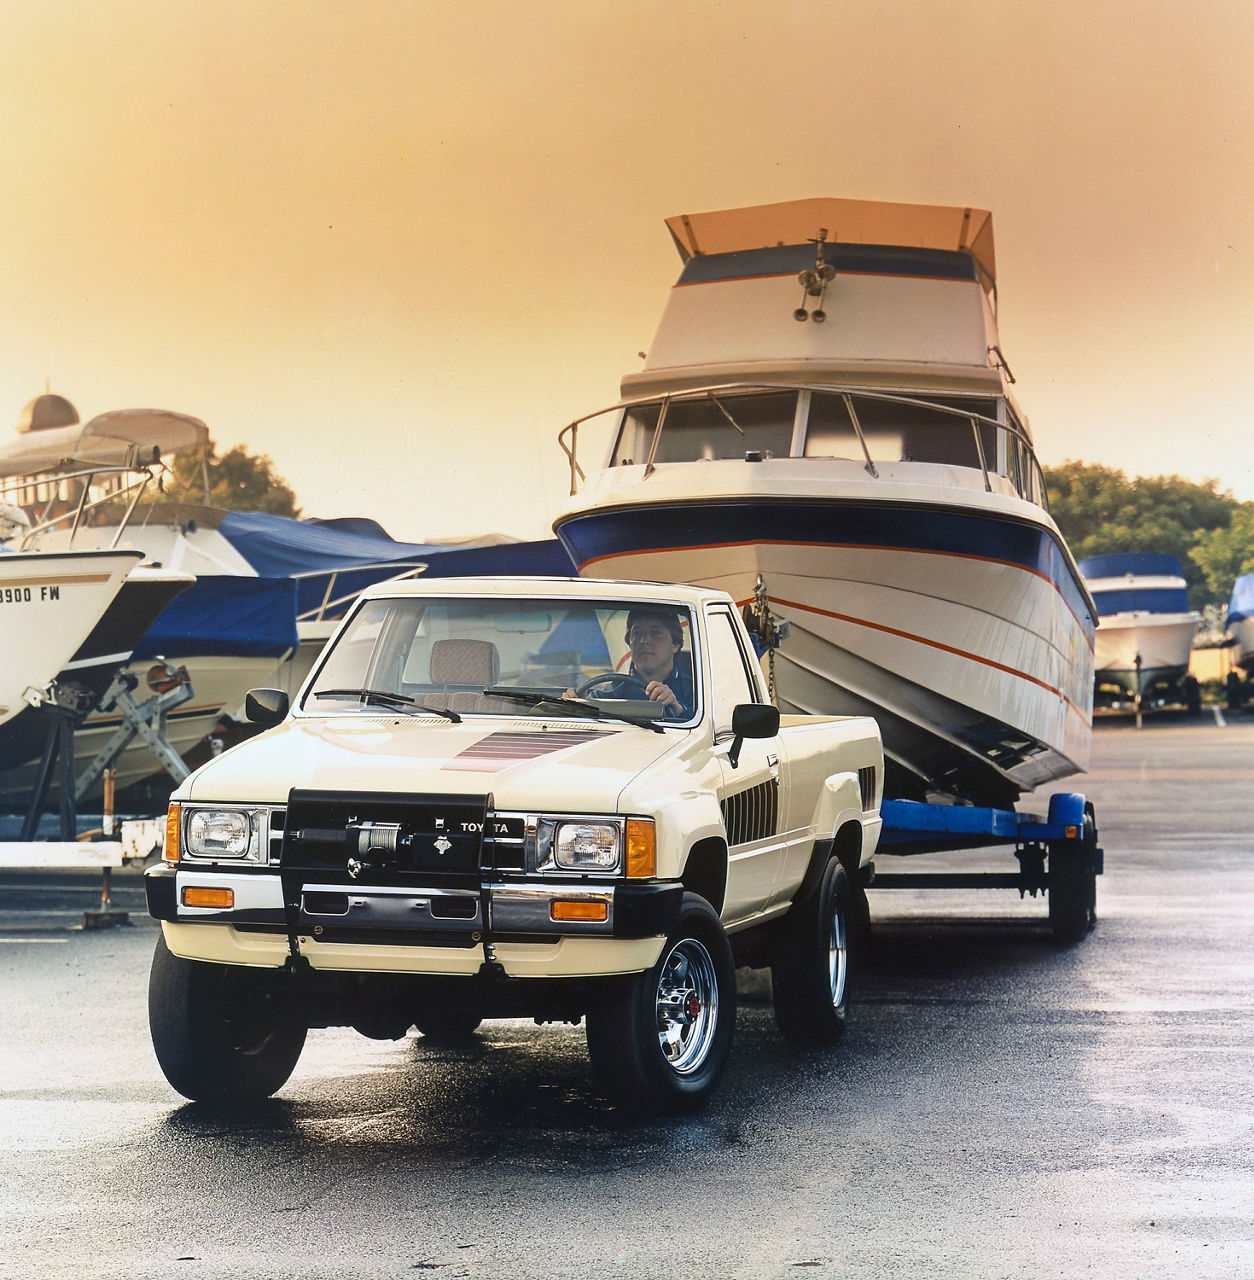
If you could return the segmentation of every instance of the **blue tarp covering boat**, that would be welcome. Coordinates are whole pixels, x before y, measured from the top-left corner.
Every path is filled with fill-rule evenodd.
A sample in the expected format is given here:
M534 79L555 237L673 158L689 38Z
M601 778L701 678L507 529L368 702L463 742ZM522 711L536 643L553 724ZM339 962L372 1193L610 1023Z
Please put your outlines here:
M296 625L296 582L289 577L245 577L233 576L199 576L195 583L165 607L139 641L133 653L133 660L161 657L224 656L231 655L280 658L298 645Z
M511 575L574 576L574 565L557 539L502 542L484 545L402 543L390 537L377 523L364 517L338 520L299 520L258 512L231 512L223 517L219 530L260 576L296 578L298 612L303 615L319 608L328 596L329 575L337 574L330 596L335 599L348 599L368 585L413 569L421 569L424 577Z
M1233 623L1254 617L1254 575L1244 575L1236 579L1228 608L1227 621Z

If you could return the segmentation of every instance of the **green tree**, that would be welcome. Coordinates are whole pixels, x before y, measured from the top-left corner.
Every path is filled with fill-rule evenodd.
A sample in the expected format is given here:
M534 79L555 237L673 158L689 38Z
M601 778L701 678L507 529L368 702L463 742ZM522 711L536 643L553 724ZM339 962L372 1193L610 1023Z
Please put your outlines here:
M151 500L159 501L177 497L237 511L257 511L292 517L301 515L294 491L278 474L271 459L266 455L251 454L238 444L219 457L211 438L204 452L186 451L175 455L169 465L174 476L166 478L166 494L151 494Z
M1129 477L1121 470L1070 460L1058 467L1044 469L1052 514L1076 558L1123 552L1156 552L1174 556L1181 564L1193 607L1199 610L1209 604L1226 603L1231 587L1231 577L1224 587L1213 581L1192 554L1206 536L1227 530L1240 503L1229 493L1220 491L1216 479L1197 483L1177 476Z
M1236 577L1254 573L1254 503L1241 503L1234 511L1227 526L1211 530L1201 536L1192 551L1192 559L1199 568L1210 593L1226 604L1230 596Z

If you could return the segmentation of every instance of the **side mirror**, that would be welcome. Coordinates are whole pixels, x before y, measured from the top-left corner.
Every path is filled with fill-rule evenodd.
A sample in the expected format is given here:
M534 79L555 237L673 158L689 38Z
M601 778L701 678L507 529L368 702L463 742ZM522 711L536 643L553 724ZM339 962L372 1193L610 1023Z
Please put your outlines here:
M248 721L263 726L270 726L278 724L287 716L290 704L288 694L283 690L260 688L247 691L245 702L245 716Z
M732 718L732 731L735 736L728 754L728 761L732 768L737 768L742 745L744 738L761 739L773 737L778 734L780 723L779 709L775 705L750 703L734 706Z

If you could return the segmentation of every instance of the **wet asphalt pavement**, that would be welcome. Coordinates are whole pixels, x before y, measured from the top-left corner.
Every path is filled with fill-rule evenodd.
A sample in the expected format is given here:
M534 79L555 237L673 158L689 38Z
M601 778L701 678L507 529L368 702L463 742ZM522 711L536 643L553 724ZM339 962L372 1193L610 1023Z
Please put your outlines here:
M291 1081L273 1102L242 1114L186 1104L164 1083L148 1045L144 988L156 928L143 917L135 875L115 878L115 905L134 910L134 926L89 932L71 928L98 897L98 877L0 875L0 1277L150 1277L668 1277L1224 1277L1254 1277L1254 726L1207 724L1100 727L1090 776L1069 784L1094 799L1106 861L1095 931L1077 947L1058 949L1045 928L1045 905L1007 892L873 891L874 955L845 1042L834 1051L792 1052L776 1033L768 1004L743 1003L730 1069L710 1109L697 1119L643 1123L626 1121L594 1092L581 1028L489 1023L470 1049L429 1048L421 1038L373 1043L348 1030L314 1031ZM947 855L927 867L1014 869L1005 855Z

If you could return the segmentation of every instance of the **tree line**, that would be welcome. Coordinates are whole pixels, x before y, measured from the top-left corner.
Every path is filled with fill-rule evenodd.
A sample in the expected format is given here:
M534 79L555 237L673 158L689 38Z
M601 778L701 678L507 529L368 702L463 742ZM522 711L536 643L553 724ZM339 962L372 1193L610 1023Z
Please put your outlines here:
M1077 561L1095 555L1128 552L1156 552L1174 556L1181 564L1192 607L1199 610L1212 628L1221 623L1236 577L1254 572L1254 502L1240 502L1211 479L1198 483L1177 476L1133 477L1110 467L1070 460L1057 467L1044 467L1050 510Z

